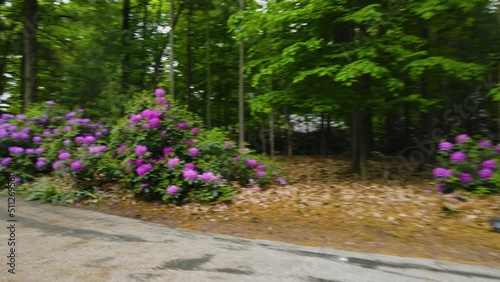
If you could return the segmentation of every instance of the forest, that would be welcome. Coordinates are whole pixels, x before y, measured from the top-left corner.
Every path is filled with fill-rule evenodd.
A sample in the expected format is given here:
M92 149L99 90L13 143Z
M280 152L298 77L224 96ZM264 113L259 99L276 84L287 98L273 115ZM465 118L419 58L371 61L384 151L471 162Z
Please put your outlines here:
M500 13L497 0L398 0L376 1L312 0L265 1L169 0L68 0L46 1L42 0L8 1L0 1L0 89L3 113L23 113L33 104L49 100L72 109L82 107L93 118L118 119L124 115L125 103L136 93L162 87L189 111L202 118L207 129L218 127L230 131L242 148L244 141L259 152L295 155L327 155L344 152L351 158L353 169L366 177L366 163L372 153L400 155L415 171L435 156L437 143L459 132L498 141L500 105L500 56ZM488 116L487 121L481 121L481 116Z

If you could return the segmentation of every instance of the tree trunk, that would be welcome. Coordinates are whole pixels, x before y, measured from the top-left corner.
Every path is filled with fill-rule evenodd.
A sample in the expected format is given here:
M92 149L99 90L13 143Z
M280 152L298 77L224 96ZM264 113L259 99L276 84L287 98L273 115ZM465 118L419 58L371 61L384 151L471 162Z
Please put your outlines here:
M193 30L192 26L193 14L193 0L189 0L188 11L188 39L187 37L188 64L187 69L188 67L187 88L187 98L188 110L191 111L193 110L193 99L192 95L193 75L192 69L193 59L193 48L192 44L193 38Z
M170 0L170 19L171 23L170 26L171 28L169 32L169 88L170 94L174 99L175 97L175 91L174 70L174 29L175 25L174 10L174 0Z
M210 129L212 128L211 105L212 87L211 70L211 66L210 33L210 25L208 7L204 10L205 18L205 29L206 35L205 33L206 55L206 116L207 128Z
M289 111L288 106L285 106L284 110L286 118L287 130L287 154L288 156L292 156L293 154L293 145L292 141L293 127L291 121L290 115L291 115Z
M357 172L360 170L359 155L359 115L357 111L353 111L351 115L351 125L350 123L351 131L351 162L353 171Z
M358 109L352 113L352 124L351 128L352 136L352 166L354 171L360 173L362 179L367 179L367 164L369 144L369 139L368 141L369 133L368 133L370 126L371 120L366 112L362 111Z
M37 57L36 50L37 41L36 37L37 29L37 11L38 5L37 0L25 0L24 15L23 44L24 49L23 58L23 74L22 78L23 92L23 111L26 111L31 104L35 102L36 98L36 91L37 87L36 72Z
M124 0L123 4L122 17L122 33L123 31L122 43L124 52L124 56L122 62L122 84L123 92L126 96L128 94L130 75L130 51L129 49L131 36L130 25L130 11L131 7L130 4L130 0Z
M143 15L144 13L142 24L142 37L145 41L147 37L147 33L148 29L147 30L148 22L148 8L149 0L144 0L143 3ZM142 71L141 74L141 90L145 90L147 86L147 82L146 79L148 66L148 62L144 57L141 66Z
M239 146L241 149L244 145L245 135L244 137L245 132L244 127L244 75L243 71L244 63L244 45L243 41L240 41L239 44L239 97ZM240 0L239 7L240 11L244 11L244 0Z
M260 117L260 140L262 143L262 150L266 155L267 153L267 146L265 122L265 118L264 114L261 114Z
M326 141L327 143L326 137L325 118L325 113L321 113L321 126L320 124L321 132L321 141L320 152L322 157L326 156Z
M270 131L269 141L270 143L270 157L273 158L274 158L275 154L275 139L274 118L273 109L271 108L269 119Z

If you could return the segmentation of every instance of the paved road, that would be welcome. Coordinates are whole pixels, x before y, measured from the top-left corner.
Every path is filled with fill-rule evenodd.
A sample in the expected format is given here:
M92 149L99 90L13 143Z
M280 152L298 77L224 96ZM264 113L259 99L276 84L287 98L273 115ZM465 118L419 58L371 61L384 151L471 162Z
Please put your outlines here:
M29 202L16 202L16 209L15 237L16 247L15 275L8 272L7 257L11 253L7 245L10 235L7 208L7 199L3 195L0 199L0 246L1 268L0 281L190 281L282 281L341 282L381 281L385 282L426 281L500 281L500 268L452 263L433 260L406 258L342 251L333 249L306 247L268 241L243 239L227 236L181 230L131 219L76 209Z

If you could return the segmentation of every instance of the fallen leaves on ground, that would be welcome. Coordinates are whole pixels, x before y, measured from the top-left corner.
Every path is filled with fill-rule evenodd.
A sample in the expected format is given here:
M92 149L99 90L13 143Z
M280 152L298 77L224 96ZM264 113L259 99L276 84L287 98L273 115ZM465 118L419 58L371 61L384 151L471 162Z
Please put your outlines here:
M122 200L89 206L89 208L120 215L190 229L250 238L274 240L298 244L406 256L422 257L462 262L487 264L500 266L500 234L490 231L489 218L500 215L500 196L481 197L462 193L441 195L436 192L428 170L414 175L404 181L388 180L387 175L387 162L369 162L369 180L363 181L356 175L351 173L349 161L335 158L295 157L280 157L279 161L287 175L289 184L285 186L272 185L263 189L237 188L239 192L230 204L218 203L209 205L189 204L179 207L154 203L137 202L124 194Z

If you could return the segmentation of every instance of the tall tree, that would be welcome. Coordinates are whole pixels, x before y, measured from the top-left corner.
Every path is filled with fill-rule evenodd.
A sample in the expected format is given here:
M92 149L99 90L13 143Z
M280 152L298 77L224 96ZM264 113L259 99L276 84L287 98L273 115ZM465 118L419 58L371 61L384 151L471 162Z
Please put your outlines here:
M170 95L172 95L172 97L175 97L175 83L174 78L175 80L174 67L175 64L174 59L174 33L175 21L174 4L174 0L170 0L170 20L169 41L169 85Z
M205 41L206 55L205 60L206 60L205 64L206 70L206 118L207 128L212 128L212 116L211 112L212 104L211 106L212 90L212 80L211 75L212 77L211 64L211 50L210 43L211 45L210 28L209 7L210 3L208 1L204 10L205 26Z
M27 110L30 105L36 100L37 80L37 27L37 12L38 4L37 0L25 0L24 5L24 18L23 41L24 50L23 55L23 74L22 78L23 84L23 109Z
M244 77L244 61L245 53L243 40L240 40L239 45L239 65L238 69L239 83L239 89L238 93L239 105L239 146L241 149L244 145L245 139L245 132L244 123L245 111L244 104L245 100ZM244 0L240 0L239 7L240 11L244 11Z

